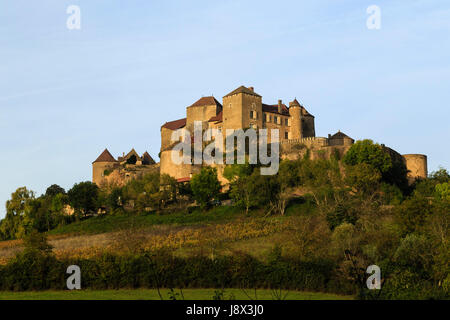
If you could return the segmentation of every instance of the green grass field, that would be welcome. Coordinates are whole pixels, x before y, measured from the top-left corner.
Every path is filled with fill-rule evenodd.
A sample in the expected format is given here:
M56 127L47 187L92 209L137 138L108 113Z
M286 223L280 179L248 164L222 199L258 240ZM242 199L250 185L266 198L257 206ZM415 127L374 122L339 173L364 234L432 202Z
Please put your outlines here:
M98 290L100 291L88 290L58 291L26 292L0 292L0 300L159 300L161 299L156 289L144 289L126 290L122 289L120 290ZM345 296L332 294L311 292L285 291L276 293L270 290L257 290L255 295L255 290L248 290L244 291L240 289L224 289L223 296L225 300L277 300L281 295L286 300L352 300L353 296ZM182 291L185 300L212 300L215 295L215 289L186 289ZM167 289L161 289L161 295L164 300L170 300L170 291ZM174 290L177 300L183 300L180 290Z

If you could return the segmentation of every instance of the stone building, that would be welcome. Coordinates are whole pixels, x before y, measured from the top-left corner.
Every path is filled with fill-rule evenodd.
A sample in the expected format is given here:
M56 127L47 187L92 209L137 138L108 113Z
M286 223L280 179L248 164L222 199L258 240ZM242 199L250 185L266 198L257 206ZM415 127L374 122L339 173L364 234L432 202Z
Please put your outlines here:
M137 152L133 149L125 155L125 153L116 160L106 148L92 164L93 176L93 182L100 186L105 186L109 185L114 186L122 186L129 180L135 178L140 177L146 173L159 169L159 164L156 164L152 157L146 151L140 157Z
M354 140L340 132L326 138L316 137L315 130L315 117L307 111L305 107L295 99L287 106L281 99L275 104L265 104L262 100L262 96L255 92L254 87L241 86L223 97L222 104L213 96L203 97L186 108L186 118L166 122L161 128L160 170L162 174L169 174L177 179L185 181L200 170L201 165L185 164L176 164L170 159L173 146L179 142L171 142L172 133L183 128L193 132L194 121L201 121L203 130L209 128L222 130L223 134L229 129L245 129L249 128L260 129L268 129L268 136L270 141L271 129L278 129L282 154L282 158L292 158L288 153L299 154L293 146L298 145L305 145L311 149L336 148L343 147L348 149ZM223 165L215 165L218 169L219 179L224 183L228 182L222 176Z
M203 131L210 128L221 130L224 135L227 129L267 129L269 138L273 129L279 129L280 151L281 159L296 159L302 156L308 151L312 159L327 158L336 153L343 155L353 144L355 140L340 131L327 137L316 137L314 116L306 110L304 106L295 99L286 106L281 99L275 104L265 104L262 100L262 96L255 92L253 87L240 86L223 97L221 103L212 96L202 97L191 105L186 107L186 118L170 121L162 125L160 130L161 136L160 163L156 164L146 151L141 157L133 148L128 154L124 154L116 160L107 149L93 162L93 181L99 185L110 184L123 184L129 179L143 174L152 170L160 170L160 174L167 174L183 182L189 181L192 175L200 171L202 164L175 164L172 160L172 149L180 141L171 141L172 134L181 129L186 129L192 133L194 128L194 122L201 121ZM425 155L411 154L402 156L395 152L405 164L408 170L408 179L412 182L417 178L425 178L427 174L427 159ZM219 179L224 185L228 182L223 176L224 165L216 164Z

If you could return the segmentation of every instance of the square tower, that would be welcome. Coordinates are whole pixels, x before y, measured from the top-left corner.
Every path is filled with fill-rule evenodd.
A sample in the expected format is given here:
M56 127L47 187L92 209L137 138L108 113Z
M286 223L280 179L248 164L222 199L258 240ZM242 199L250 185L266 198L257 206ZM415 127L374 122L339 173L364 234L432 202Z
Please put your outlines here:
M252 87L247 88L242 86L223 97L223 129L244 129L252 127L256 129L263 128L262 97L253 91Z

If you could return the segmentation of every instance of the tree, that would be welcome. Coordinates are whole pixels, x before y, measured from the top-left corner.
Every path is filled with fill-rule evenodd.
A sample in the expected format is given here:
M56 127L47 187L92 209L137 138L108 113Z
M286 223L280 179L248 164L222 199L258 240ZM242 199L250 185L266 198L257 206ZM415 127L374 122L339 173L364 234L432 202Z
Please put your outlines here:
M405 194L409 193L409 187L407 179L407 170L404 162L400 157L396 157L388 152L388 149L381 146L368 139L365 140L357 141L348 151L343 158L343 162L348 166L354 166L360 164L364 164L369 165L380 172L383 183L384 182L398 186Z
M161 199L165 201L165 202L170 201L176 201L177 189L177 180L169 175L167 174L163 174L160 179L161 193Z
M122 205L123 193L122 188L116 187L114 188L113 188L111 192L107 195L106 199L106 203L111 210L114 211L117 209L122 208L123 204Z
M388 153L384 151L382 147L378 144L376 144L371 140L367 139L365 140L361 140L352 145L343 158L344 163L351 166L363 163L369 164L380 171L380 173L385 173L389 171L392 167L391 159Z
M431 203L430 205L430 200L424 197L419 196L417 197L412 197L404 201L401 205L397 207L397 219L399 223L399 226L403 234L408 234L416 231L419 232L423 231L424 226L426 222L429 217L433 212L433 207Z
M374 195L380 187L381 179L381 173L376 169L369 164L365 163L361 163L351 166L347 166L346 171L345 182L354 189L355 192L361 194L361 196L367 196Z
M47 242L47 237L45 233L40 233L35 230L33 230L30 234L25 237L24 236L23 244L25 248L25 251L33 251L35 250L44 253L49 253L51 252L53 247Z
M32 228L33 221L29 215L33 208L32 204L35 198L34 192L24 187L20 187L11 195L11 199L6 202L6 215L0 226L0 233L2 238L5 239L19 238L25 236Z
M64 194L66 193L64 189L65 188L63 188L56 184L54 184L52 185L46 189L46 191L45 196L52 197L53 197L59 194Z
M193 194L193 198L204 208L208 205L209 201L217 197L220 193L221 185L217 177L217 169L210 167L203 167L200 172L200 173L193 176L190 183Z
M98 206L99 189L97 185L89 181L85 181L74 185L68 192L69 203L74 209L77 214L77 216L82 215L86 216L88 214L97 212L99 205Z

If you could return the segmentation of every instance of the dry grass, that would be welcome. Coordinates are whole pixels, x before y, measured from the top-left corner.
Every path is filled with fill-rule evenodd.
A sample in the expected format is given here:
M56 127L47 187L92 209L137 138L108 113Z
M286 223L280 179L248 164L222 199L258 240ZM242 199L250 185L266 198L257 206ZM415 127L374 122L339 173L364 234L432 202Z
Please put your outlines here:
M232 222L225 223L199 224L189 226L165 225L158 225L142 228L135 225L131 225L117 232L89 235L66 235L50 236L49 241L56 256L60 258L77 257L82 257L86 258L100 255L106 251L125 253L135 253L143 249L169 249L180 255L192 254L200 251L214 254L219 252L225 254L237 251L246 252L257 256L274 246L274 235L281 234L289 228L289 219L264 219L258 218L248 219L238 219ZM0 242L0 263L5 263L17 253L24 249L21 240ZM265 239L259 242L258 239Z

